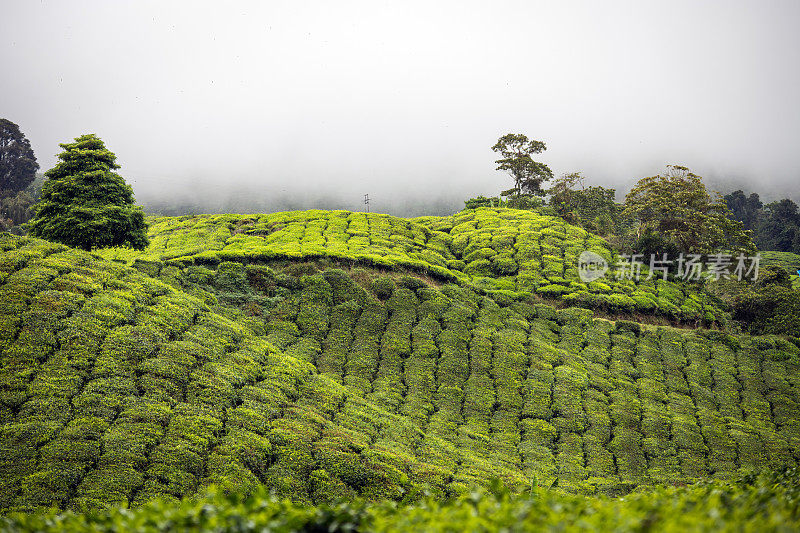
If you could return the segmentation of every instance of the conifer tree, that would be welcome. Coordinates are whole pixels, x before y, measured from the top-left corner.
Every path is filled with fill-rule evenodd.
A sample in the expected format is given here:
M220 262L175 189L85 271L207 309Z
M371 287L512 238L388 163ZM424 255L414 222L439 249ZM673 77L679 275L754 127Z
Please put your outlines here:
M35 217L30 223L30 233L34 236L88 250L95 248L120 245L140 249L147 247L146 226L142 209L134 204L133 190L115 170L121 168L116 163L116 156L106 148L102 140L92 133L75 138L75 142L60 144L64 151L58 155L59 162L44 175L49 179L44 183L40 201L35 207Z

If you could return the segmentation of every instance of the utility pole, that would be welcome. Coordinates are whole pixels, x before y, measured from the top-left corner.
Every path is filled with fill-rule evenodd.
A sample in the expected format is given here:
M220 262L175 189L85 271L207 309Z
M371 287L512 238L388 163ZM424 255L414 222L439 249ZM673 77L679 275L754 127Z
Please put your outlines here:
M364 201L366 212L369 213L370 211L369 204L370 200L369 198L369 194L365 194L364 197Z

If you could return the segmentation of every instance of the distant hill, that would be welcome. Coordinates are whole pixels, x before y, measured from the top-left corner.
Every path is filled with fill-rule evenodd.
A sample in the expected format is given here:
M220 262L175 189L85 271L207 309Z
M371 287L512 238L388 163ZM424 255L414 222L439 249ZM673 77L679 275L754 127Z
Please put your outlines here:
M359 213L317 211L263 215L219 215L151 219L151 245L144 253L106 249L94 255L34 239L0 235L0 508L29 510L44 507L83 509L111 505L135 506L155 498L179 499L212 484L247 492L262 486L301 503L345 498L415 500L424 490L439 496L462 493L498 477L516 492L537 484L578 493L624 494L639 485L683 483L697 478L729 478L748 468L796 466L800 455L800 340L785 337L734 335L715 330L678 328L602 318L571 303L595 305L597 310L718 326L726 313L698 288L672 281L635 283L611 278L602 288L579 282L573 260L584 247L615 259L604 240L554 219L520 211L483 209L445 217L407 219ZM630 298L634 307L616 308L586 295Z
M694 285L661 280L659 272L651 277L646 265L642 267L640 279L626 279L617 268L618 257L605 240L555 217L539 215L530 211L500 208L478 208L447 217L422 217L407 219L378 214L316 210L257 215L211 215L152 218L149 235L151 244L144 253L121 248L101 251L103 257L128 263L136 259L157 260L180 266L195 264L215 265L221 261L266 262L278 259L330 259L344 265L410 271L427 275L441 282L454 282L491 294L501 293L512 298L523 298L533 294L543 298L561 300L561 304L595 309L604 313L659 317L671 322L698 325L722 324L729 319L721 303ZM576 262L580 253L588 250L606 259L610 269L604 278L588 283L581 282Z

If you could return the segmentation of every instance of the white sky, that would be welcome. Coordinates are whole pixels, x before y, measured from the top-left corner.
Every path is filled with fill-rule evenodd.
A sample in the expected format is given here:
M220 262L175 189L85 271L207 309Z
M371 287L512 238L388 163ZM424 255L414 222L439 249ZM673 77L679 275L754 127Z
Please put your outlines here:
M59 143L90 132L99 134L118 158L141 203L191 197L211 211L245 201L249 210L271 210L290 198L292 207L326 206L359 209L364 192L373 197L373 210L418 214L437 201L436 209L457 210L469 196L497 193L512 181L494 169L495 154L489 149L501 134L518 131L548 144L540 158L557 174L582 170L590 183L626 189L639 178L660 172L667 163L685 164L726 192L736 187L799 198L800 165L800 2L497 2L329 2L238 2L0 1L0 116L16 122L31 141L43 170L53 166Z

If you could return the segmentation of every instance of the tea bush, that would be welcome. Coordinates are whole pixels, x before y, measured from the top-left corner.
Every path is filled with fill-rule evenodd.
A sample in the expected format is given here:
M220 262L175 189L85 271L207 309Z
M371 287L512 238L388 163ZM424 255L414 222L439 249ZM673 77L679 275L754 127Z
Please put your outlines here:
M492 485L493 491L472 491L460 497L442 501L429 497L412 504L365 501L357 498L316 506L280 499L261 490L247 498L213 488L202 496L177 502L155 501L133 510L118 507L82 514L49 512L32 515L16 513L0 518L0 528L10 531L38 533L92 531L102 532L123 531L155 532L164 530L233 532L266 531L286 532L305 531L345 532L350 531L482 531L486 532L560 530L638 532L643 531L791 531L800 527L797 475L751 475L734 483L714 482L683 486L655 487L618 497L573 495L532 486L526 495L512 496L498 482ZM315 475L320 488L328 483L327 474L322 471Z

